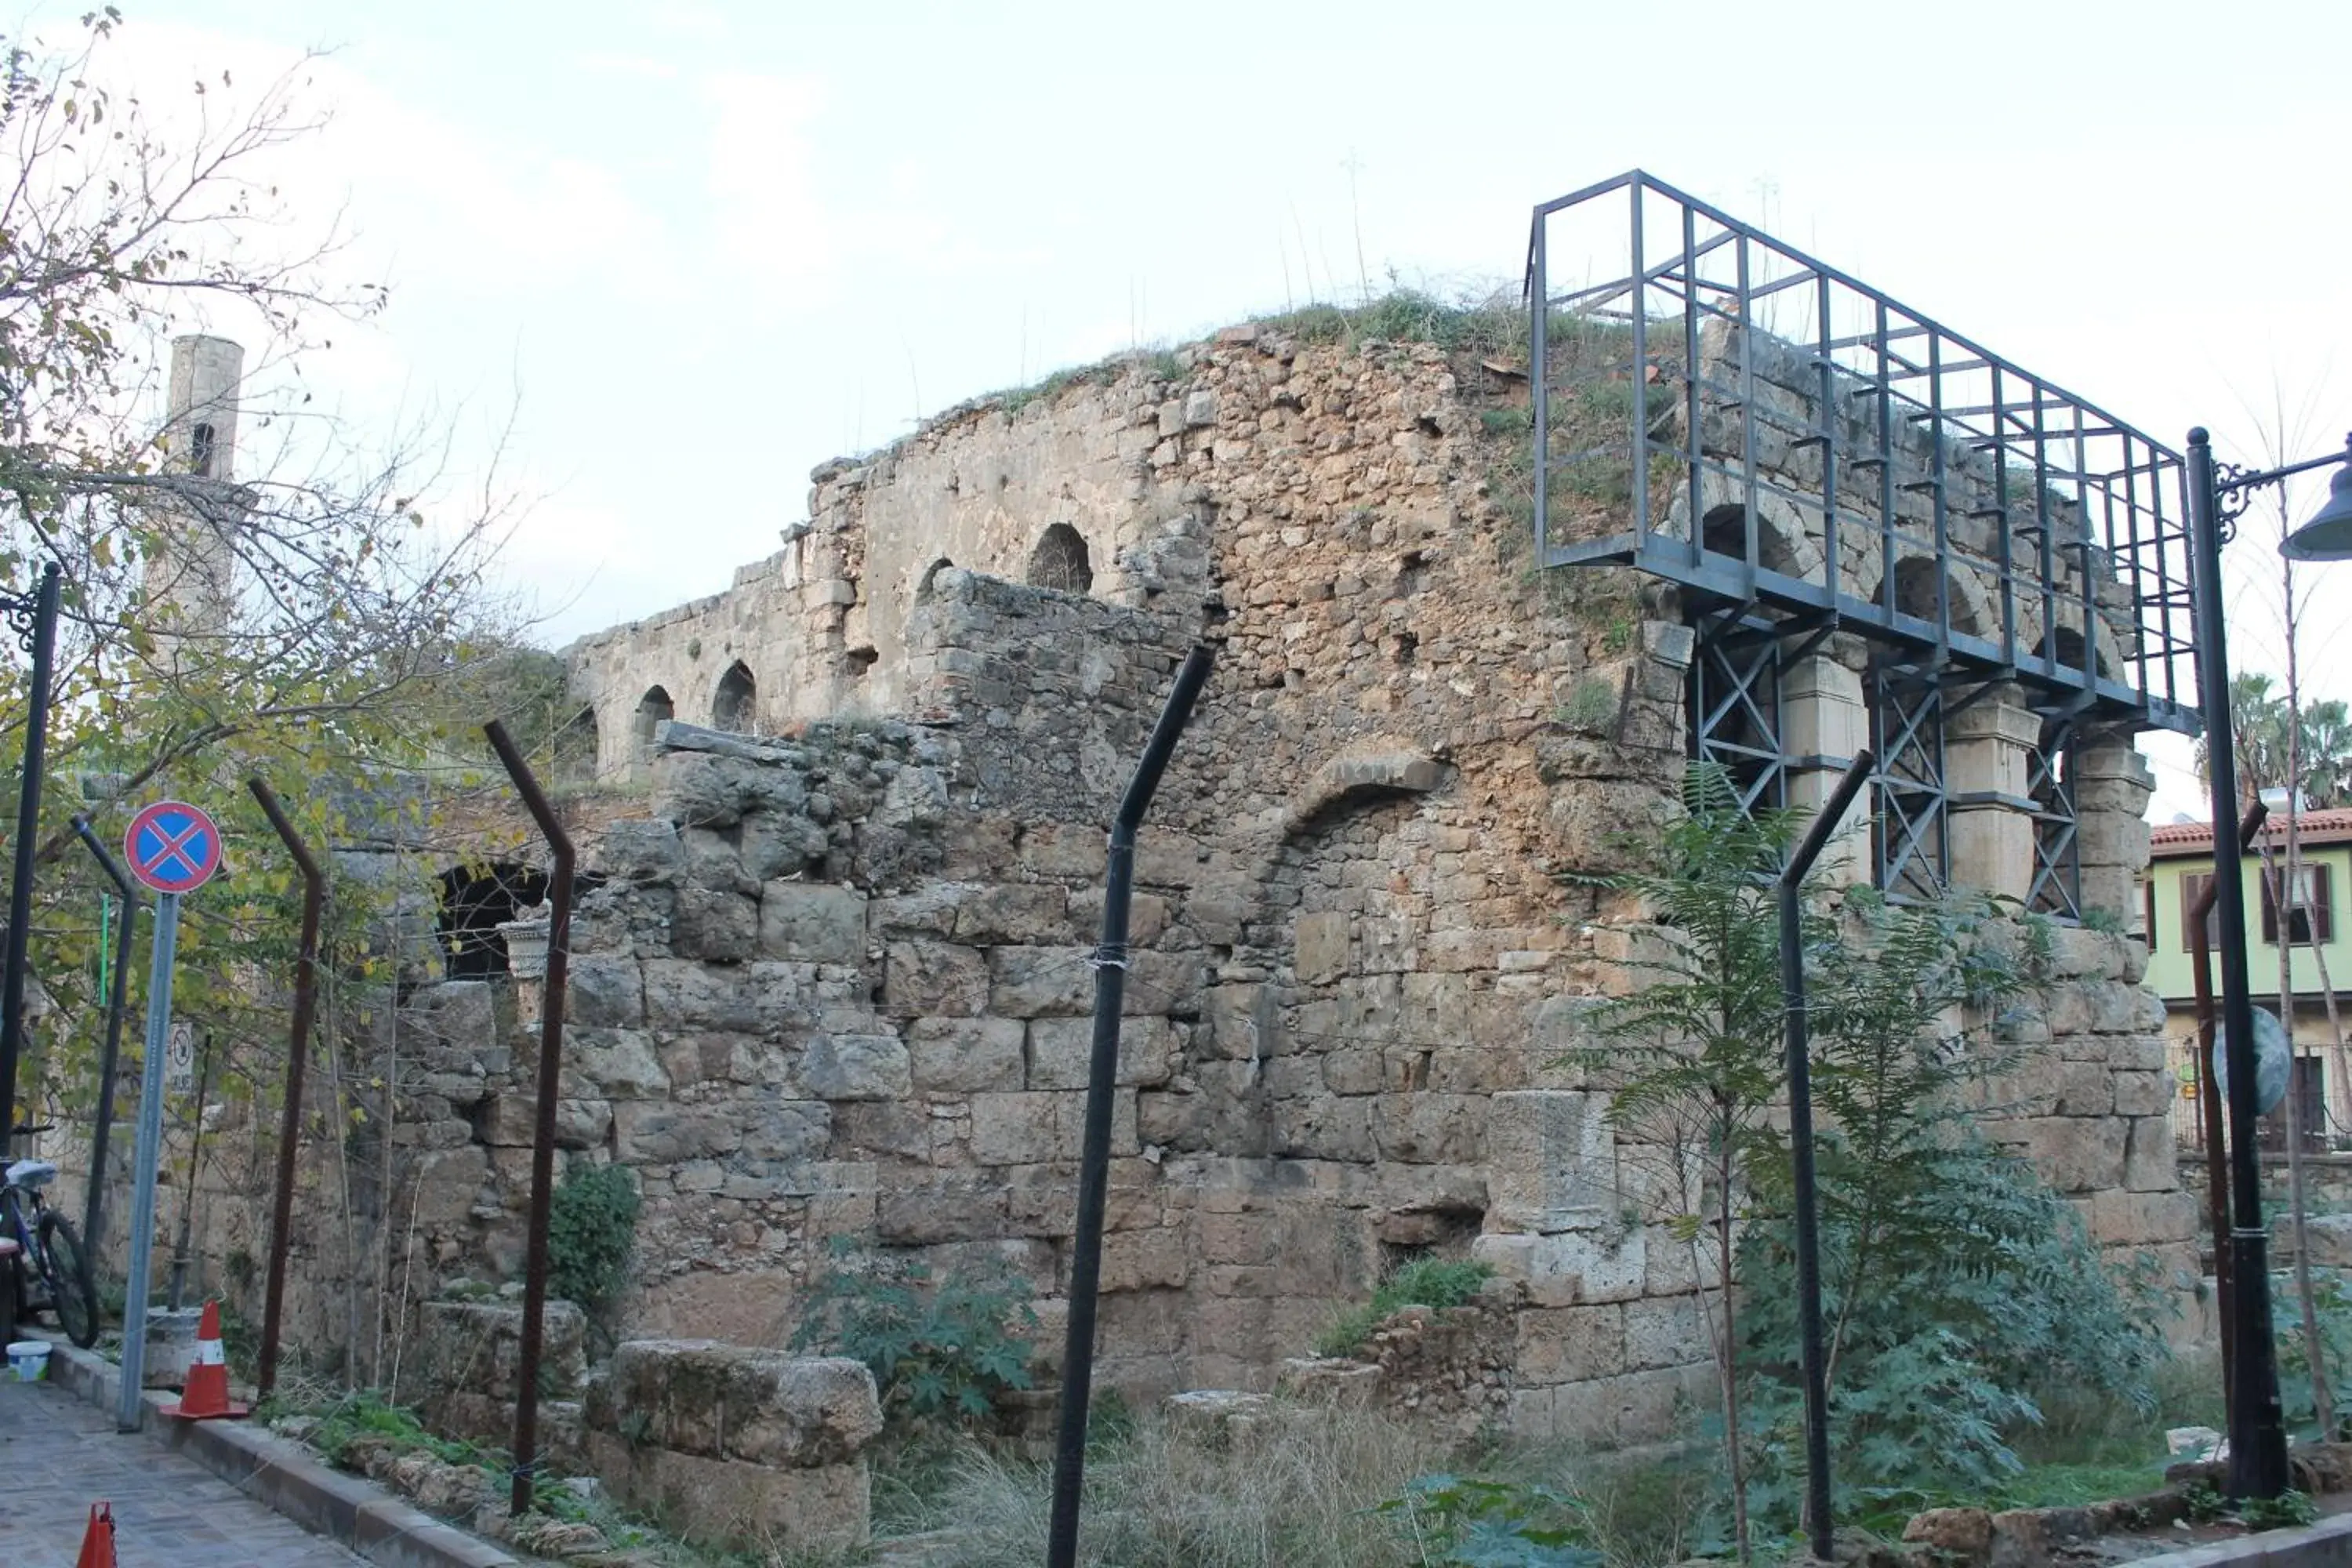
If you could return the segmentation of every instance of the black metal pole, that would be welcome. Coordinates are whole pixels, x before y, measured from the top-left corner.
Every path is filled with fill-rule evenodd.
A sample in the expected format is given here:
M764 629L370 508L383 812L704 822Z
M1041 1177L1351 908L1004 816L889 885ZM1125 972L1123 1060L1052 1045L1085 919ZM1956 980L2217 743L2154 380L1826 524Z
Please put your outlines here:
M1807 1483L1804 1511L1813 1555L1824 1563L1832 1561L1832 1475L1821 1273L1815 1139L1810 1083L1810 1044L1801 932L1801 885L1870 776L1875 760L1866 748L1857 754L1785 865L1777 884L1780 970L1784 998L1801 1373L1803 1383Z
M24 1003L34 875L60 583L58 565L53 562L45 565L33 608L31 670L8 919L0 980L0 1159L5 1159L16 1123L16 1080L24 1035Z
M537 779L501 722L494 721L484 727L488 738L551 849L551 916L543 993L541 1048L537 1064L536 1119L528 1230L525 1292L520 1349L510 1512L519 1516L531 1509L536 1457L540 1366L542 1354L553 1159L562 1051L575 848Z
M2197 1027L2195 1040L2198 1083L2198 1110L2208 1182L2206 1208L2214 1254L2225 1411L2231 1407L2234 1375L2234 1331L2230 1247L2228 1155L2222 1109L2215 1100L2216 1006L2212 988L2209 928L2219 875L2209 879L2203 891L2187 910ZM2236 860L2241 862L2265 822L2268 808L2259 799L2250 805L2239 828ZM2217 873L2221 858L2217 845Z
M315 1011L317 959L325 891L324 875L268 784L258 777L248 777L247 785L296 863L304 879L304 896L279 1143L276 1165L272 1223L257 1373L257 1398L268 1398L274 1386L282 1325L282 1305L290 1236L292 1203L310 1037Z
M1108 1171L1126 967L1134 847L1139 825L1213 666L1213 649L1196 644L1181 667L1118 810L1108 837L1101 941L1095 955L1096 994L1089 1074L1067 1300L1068 1310L1048 1548L1048 1568L1075 1568L1090 1398Z
M2279 1394L2257 1151L2256 1062L2240 862L2220 856L2221 841L2239 814L2221 570L2220 494L2208 434L2201 426L2189 432L2187 467L2198 668L2207 741L2205 748L2217 851L2212 886L2218 930L2232 1205L2231 1241L2233 1333L2228 1490L2232 1497L2276 1498L2289 1485L2287 1446Z
M93 1259L100 1255L102 1247L103 1194L115 1095L121 1027L126 1006L133 926L141 902L137 886L95 834L84 815L72 818L72 826L120 893L121 911L117 931L89 1168L83 1231L85 1247Z

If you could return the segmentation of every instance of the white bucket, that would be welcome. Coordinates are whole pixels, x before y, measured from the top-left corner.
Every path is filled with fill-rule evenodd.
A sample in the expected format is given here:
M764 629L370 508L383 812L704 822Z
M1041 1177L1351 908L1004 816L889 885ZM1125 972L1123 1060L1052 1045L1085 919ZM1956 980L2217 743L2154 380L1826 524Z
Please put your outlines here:
M7 1356L10 1372L16 1381L22 1383L40 1381L46 1379L52 1346L44 1341L19 1341L10 1342L7 1347Z

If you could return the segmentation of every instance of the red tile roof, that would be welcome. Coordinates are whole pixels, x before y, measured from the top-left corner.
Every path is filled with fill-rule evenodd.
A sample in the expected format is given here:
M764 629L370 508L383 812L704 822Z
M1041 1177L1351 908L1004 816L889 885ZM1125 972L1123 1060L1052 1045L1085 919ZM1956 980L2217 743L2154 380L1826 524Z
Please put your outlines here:
M2158 825L2151 831L2152 854L2157 859L2210 855L2214 840L2210 821ZM2352 808L2332 808L2302 812L2297 818L2300 841L2308 844L2352 841ZM2283 832L2279 817L2273 816L2265 832L2265 837L2276 840Z

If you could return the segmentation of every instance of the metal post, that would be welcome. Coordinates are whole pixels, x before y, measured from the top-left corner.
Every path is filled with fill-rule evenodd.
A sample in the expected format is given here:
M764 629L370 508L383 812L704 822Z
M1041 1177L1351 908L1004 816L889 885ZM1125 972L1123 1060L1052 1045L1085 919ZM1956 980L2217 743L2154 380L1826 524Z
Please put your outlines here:
M2189 431L2187 458L2198 670L2208 743L2206 752L2217 844L2213 889L2219 931L2233 1223L2231 1236L2232 1310L2235 1321L2228 1489L2232 1497L2274 1498L2287 1489L2289 1475L2271 1312L2267 1237L2263 1219L2257 1152L2256 1061L2245 937L2243 893L2237 859L2223 867L2217 848L2223 826L2238 820L2238 799L2221 572L2220 500L2208 434L2201 426Z
M2196 1058L2200 1077L2198 1107L2208 1182L2207 1212L2214 1252L2225 1405L2230 1409L2233 1375L2234 1334L2228 1215L2230 1186L2222 1113L2212 1090L2221 1079L2215 1070L2216 1017L2207 929L2222 858L2217 842L2214 876L2187 912L2197 1023ZM2231 860L2235 867L2263 825L2268 808L2258 800L2249 807L2239 830L2237 853Z
M255 775L247 784L303 875L304 894L279 1144L278 1152L264 1312L258 1354L257 1397L267 1398L274 1387L281 1330L281 1314L291 1226L291 1212L310 1030L315 1011L317 955L325 890L324 875L267 783Z
M531 1509L536 1453L540 1368L542 1352L554 1143L562 1053L574 859L574 847L526 761L499 721L485 726L488 738L551 849L551 916L543 992L541 1047L537 1066L536 1117L528 1230L526 1277L519 1362L510 1513L519 1516Z
M1804 1511L1813 1555L1824 1563L1832 1561L1832 1510L1813 1118L1810 1085L1809 1025L1801 937L1801 885L1869 777L1875 760L1866 748L1857 753L1781 871L1777 885L1780 969L1784 998L1801 1373L1803 1382L1807 1484Z
M1089 1074L1067 1302L1067 1321L1048 1547L1048 1568L1075 1568L1083 1488L1110 1140L1126 967L1134 847L1139 825L1213 666L1213 649L1196 644L1184 661L1118 810L1108 837L1101 941L1094 958L1096 994Z
M90 1156L83 1233L85 1247L93 1258L100 1256L102 1244L103 1195L115 1096L121 1028L127 1004L128 975L136 914L142 903L136 885L95 834L85 816L76 815L71 825L120 893L122 902L115 940L105 1038L100 1071L100 1086Z
M120 1432L137 1431L141 1419L157 1176L160 1152L173 965L181 898L176 893L157 894L142 1088L135 1149L129 1277L126 1289L117 1425Z
M45 566L32 608L30 680L8 918L0 979L0 1157L5 1157L16 1123L16 1077L23 1045L25 989L40 800L44 781L45 745L60 589L58 565L53 562ZM18 599L11 607L21 612L24 603Z

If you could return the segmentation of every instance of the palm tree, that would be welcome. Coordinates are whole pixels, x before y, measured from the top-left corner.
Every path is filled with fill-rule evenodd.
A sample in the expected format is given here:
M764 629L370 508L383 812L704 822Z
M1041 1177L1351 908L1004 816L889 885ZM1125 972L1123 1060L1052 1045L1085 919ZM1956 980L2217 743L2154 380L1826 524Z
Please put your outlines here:
M2352 710L2340 699L2306 704L2302 712L2300 745L2304 791L2311 807L2326 808L2352 805Z

